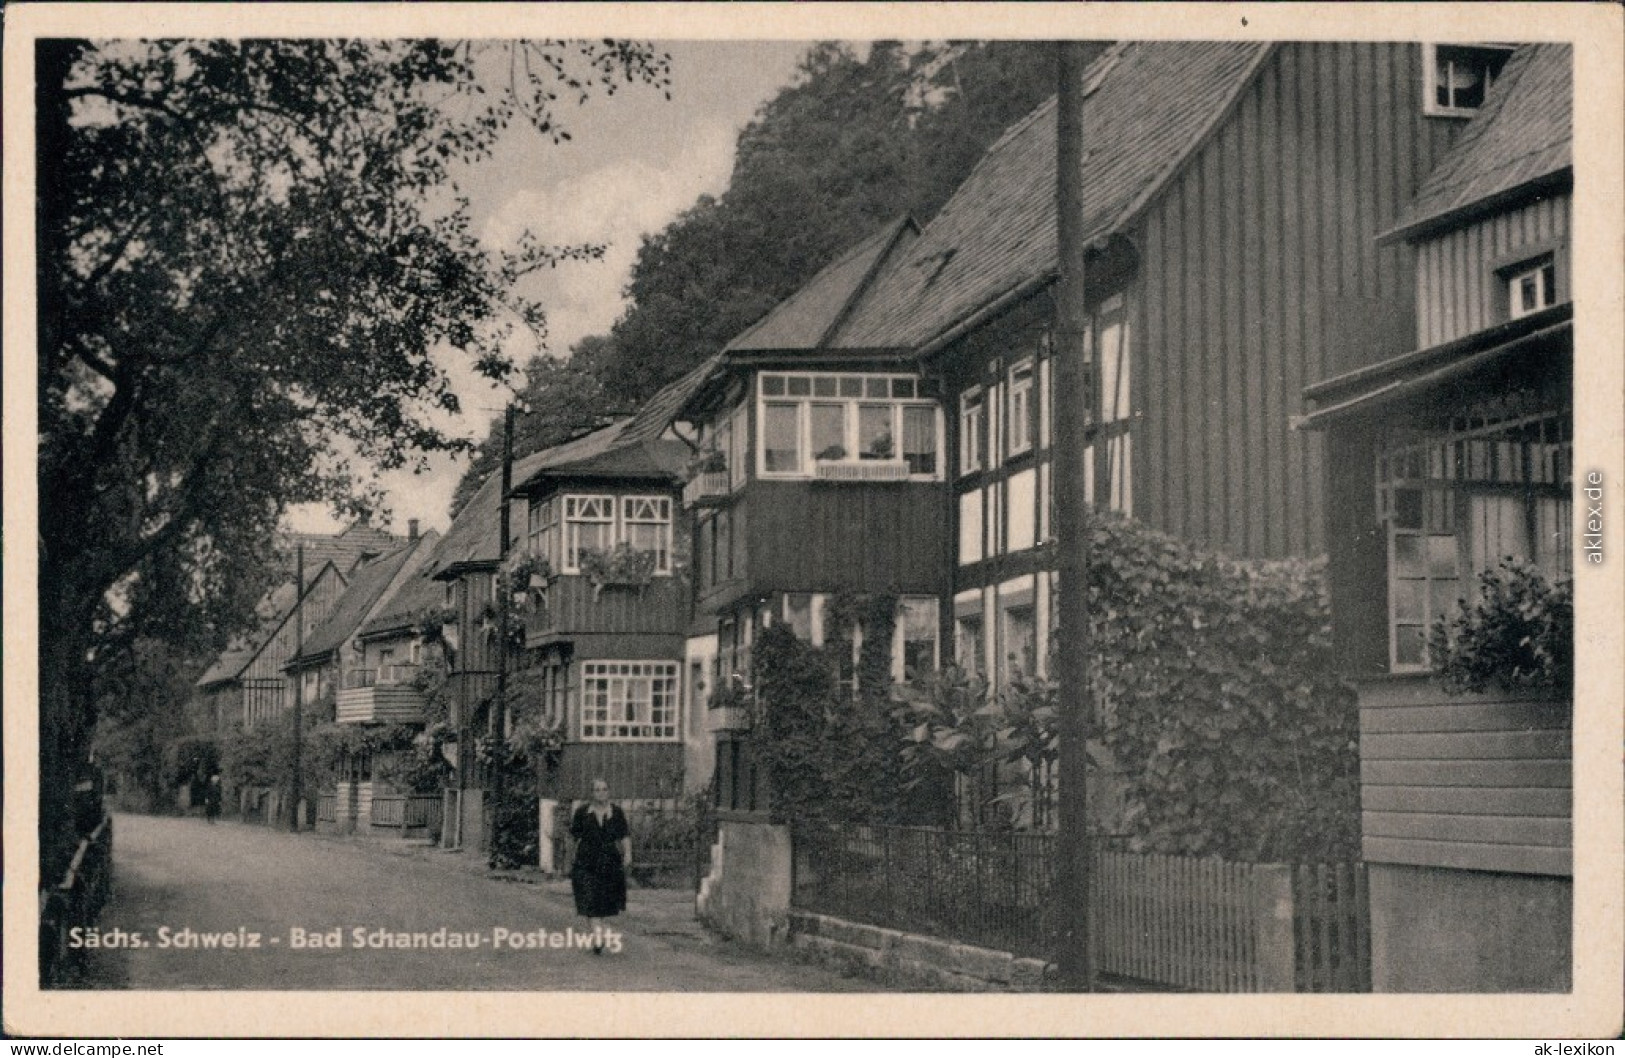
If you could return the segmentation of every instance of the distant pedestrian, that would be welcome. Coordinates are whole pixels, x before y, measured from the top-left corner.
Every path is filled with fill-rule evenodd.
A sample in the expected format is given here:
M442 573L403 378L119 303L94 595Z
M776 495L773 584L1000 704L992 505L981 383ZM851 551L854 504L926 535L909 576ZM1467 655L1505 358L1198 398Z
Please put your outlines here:
M604 945L601 920L617 915L626 908L627 873L632 862L629 826L624 811L609 800L610 792L606 779L596 778L592 784L592 800L578 808L572 817L571 834L577 845L571 872L572 887L577 913L588 919L588 932L594 935L593 952L601 955Z
M218 772L212 772L206 785L204 799L206 821L212 825L220 816L222 801L222 786L221 777Z

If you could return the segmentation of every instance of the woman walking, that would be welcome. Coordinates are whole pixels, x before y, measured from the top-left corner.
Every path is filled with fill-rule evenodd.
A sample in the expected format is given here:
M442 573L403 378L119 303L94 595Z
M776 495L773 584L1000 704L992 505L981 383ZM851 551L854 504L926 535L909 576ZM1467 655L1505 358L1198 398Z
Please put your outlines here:
M571 834L576 842L576 852L571 871L572 888L577 912L588 920L588 931L594 934L593 952L601 955L604 947L600 920L620 913L626 907L626 873L631 865L630 831L624 811L609 801L609 786L603 778L595 778L592 784L592 800L578 808L572 817Z

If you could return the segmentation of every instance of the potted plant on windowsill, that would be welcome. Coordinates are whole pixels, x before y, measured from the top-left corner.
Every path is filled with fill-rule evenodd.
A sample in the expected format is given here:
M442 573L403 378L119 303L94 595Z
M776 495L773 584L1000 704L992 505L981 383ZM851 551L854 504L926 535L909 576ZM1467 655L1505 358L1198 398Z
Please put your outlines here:
M508 561L506 568L509 583L516 593L526 589L538 591L546 588L555 575L549 561L544 557L523 552L516 552Z
M652 582L656 565L656 555L654 551L637 549L623 543L612 548L601 550L582 550L579 560L580 569L598 591L608 587L642 588Z

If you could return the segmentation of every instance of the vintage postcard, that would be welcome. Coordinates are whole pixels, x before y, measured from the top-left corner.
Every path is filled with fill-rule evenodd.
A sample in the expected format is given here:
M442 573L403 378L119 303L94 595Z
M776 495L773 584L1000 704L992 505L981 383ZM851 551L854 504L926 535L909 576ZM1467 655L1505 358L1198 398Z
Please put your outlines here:
M1621 9L1602 5L67 5L12 7L5 34L6 1032L43 1035L1614 1036L1622 1030L1622 636L1625 413Z

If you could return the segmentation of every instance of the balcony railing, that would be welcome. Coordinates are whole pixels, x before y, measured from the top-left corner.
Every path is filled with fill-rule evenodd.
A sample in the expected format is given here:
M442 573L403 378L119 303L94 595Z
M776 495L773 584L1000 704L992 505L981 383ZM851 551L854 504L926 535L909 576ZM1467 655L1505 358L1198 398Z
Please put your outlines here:
M420 670L420 665L402 663L383 665L377 668L350 669L345 675L344 689L363 689L381 685L394 685L411 684Z
M815 465L815 476L821 480L844 481L891 481L906 480L910 474L908 463L901 461L867 461L863 462L820 462Z
M685 507L705 506L719 502L729 494L730 488L729 473L726 469L699 473L683 486L682 501Z

